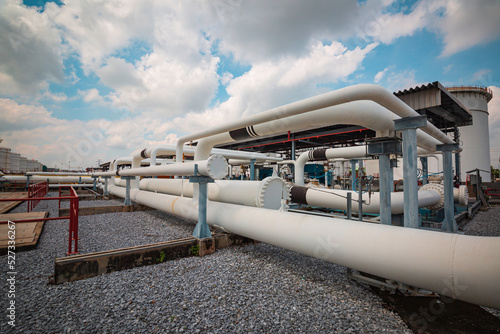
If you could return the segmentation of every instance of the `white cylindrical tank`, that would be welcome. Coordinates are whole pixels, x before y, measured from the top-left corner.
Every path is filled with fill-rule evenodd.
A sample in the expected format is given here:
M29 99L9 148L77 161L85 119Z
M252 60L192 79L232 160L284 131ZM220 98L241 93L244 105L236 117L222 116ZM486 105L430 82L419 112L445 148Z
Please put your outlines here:
M464 126L459 128L463 151L461 153L461 179L466 180L466 172L477 168L489 172L481 172L481 177L483 182L491 182L490 165L490 153L488 111L488 103L492 98L492 91L486 87L474 86L459 86L457 87L449 87L447 88L464 106L470 110L473 118L473 124L469 126Z
M11 153L10 157L11 161L11 172L14 173L19 173L20 171L20 154L16 153Z
M0 147L0 170L2 170L4 172L10 172L10 154L11 149L7 148Z
M19 170L21 173L25 173L26 172L27 162L27 158L21 156L20 159L19 166Z

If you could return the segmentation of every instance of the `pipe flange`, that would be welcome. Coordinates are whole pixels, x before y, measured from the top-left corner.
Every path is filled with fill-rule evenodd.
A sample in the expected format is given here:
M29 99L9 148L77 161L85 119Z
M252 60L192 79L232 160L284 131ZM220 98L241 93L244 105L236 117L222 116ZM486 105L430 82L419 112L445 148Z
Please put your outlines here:
M284 180L278 177L271 177L266 178L262 180L259 188L257 193L256 202L256 207L278 210L280 209L282 204L282 200L289 202L291 198L290 191L289 187Z
M464 185L460 185L459 188L454 188L454 199L461 205L467 205L469 200L468 187Z
M441 198L440 197L440 201L435 204L426 208L433 210L439 210L443 208L444 206L444 186L440 184L434 183L429 183L424 185L419 189L422 190L433 190L439 193Z
M228 174L228 164L225 158L221 155L217 154L218 155L212 155L208 158L207 163L207 175L214 179L221 179L227 176Z

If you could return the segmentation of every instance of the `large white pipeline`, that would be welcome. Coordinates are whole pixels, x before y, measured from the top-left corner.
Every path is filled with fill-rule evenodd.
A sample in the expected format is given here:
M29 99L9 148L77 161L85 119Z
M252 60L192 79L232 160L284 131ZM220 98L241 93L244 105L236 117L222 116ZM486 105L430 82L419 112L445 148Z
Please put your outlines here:
M223 149L215 149L215 148L211 150L211 154L216 155L220 155L228 159L243 159L248 160L253 159L257 159L261 161L282 161L282 158L275 157L271 157L263 153L252 152L244 151L239 151ZM151 160L151 165L155 165L158 154L176 154L176 146L164 144L158 146L150 147L140 150L135 151L132 155L134 160L140 160L148 158L152 159ZM191 146L184 146L183 151L184 155L193 156L195 153L195 148Z
M198 144L194 159L197 160L204 160L209 155L210 151L214 145L228 143L240 139L265 136L280 133L286 130L293 131L328 126L326 125L345 124L358 125L377 131L377 136L388 136L393 134L394 126L394 120L401 118L385 108L376 103L368 101L356 101L322 109L311 111L306 114L302 114L251 126L251 127L232 131L201 139ZM436 145L440 144L441 142L419 129L417 131L417 145L431 152L436 151Z
M207 208L207 221L210 225L220 227L227 231L361 271L439 293L445 296L484 306L500 309L500 256L500 237L479 237L350 221L342 219L322 217L209 201ZM198 210L197 205L189 198L136 190L131 191L131 199L135 202L189 219L197 220ZM125 197L125 188L110 186L110 192L115 195Z
M352 212L358 212L358 207L357 203L359 196L359 192L348 190L338 190L319 188L311 188L300 186L293 186L291 189L291 202L300 204L304 204L326 208L341 210L347 210L347 194L351 192L352 200ZM439 191L439 187L443 188L443 185L435 185L435 188L426 188L418 191L418 208L428 207L437 210L442 208L444 203L444 190ZM364 213L380 214L380 193L376 192L370 195L365 193L362 198L368 204L363 204L362 209ZM391 212L394 214L402 214L404 210L404 192L391 192Z
M132 166L134 168L113 171L93 173L93 176L146 176L169 175L179 176L190 175L194 175L196 166L198 174L216 179L221 179L227 175L227 162L221 155L212 155L207 160L201 161L191 161L166 165L144 167L140 168Z
M29 177L29 181L46 181L50 183L87 183L85 184L93 183L94 179L88 176L84 177L68 176L69 177L59 176L53 176L49 175L45 176L39 175L34 175ZM5 175L0 178L1 181L22 182L27 182L27 177L20 175Z
M331 159L338 159L342 158L347 160L352 159L366 159L367 155L367 145L356 146L335 148L311 150L303 153L298 157L295 163L295 172L294 174L295 184L303 186L305 185L304 176L304 172L305 164L309 161L319 161ZM418 147L417 152L418 156L429 155L428 151Z
M208 183L208 199L214 201L244 205L270 209L281 209L284 200L285 202L290 199L289 189L283 180L277 177L268 177L261 181L246 181L224 180L217 180L213 183ZM193 197L193 184L189 180L175 179L144 179L140 181L140 189L150 191L163 193L178 196Z
M281 120L276 124L277 128L275 133L289 130L287 122L282 120L292 116L312 112L310 111L331 107L354 101L365 100L372 101L382 106L387 110L402 118L419 116L419 114L389 91L381 86L369 84L362 84L344 88L279 107L215 127L187 136L180 138L177 143L176 150L176 158L178 162L182 159L183 147L185 143L196 139L205 138L231 132L232 136L225 140L240 139L254 136L255 132L253 131L256 125L274 120ZM442 143L453 143L453 140L429 122L422 130ZM436 148L432 144L425 148L435 152ZM195 160L201 160L205 158L195 156ZM341 124L353 124L349 122L338 123ZM308 114L301 119L307 120ZM364 113L368 114L372 111L368 110ZM390 130L389 127L383 130ZM208 154L211 151L203 153ZM199 144L197 149L200 150Z

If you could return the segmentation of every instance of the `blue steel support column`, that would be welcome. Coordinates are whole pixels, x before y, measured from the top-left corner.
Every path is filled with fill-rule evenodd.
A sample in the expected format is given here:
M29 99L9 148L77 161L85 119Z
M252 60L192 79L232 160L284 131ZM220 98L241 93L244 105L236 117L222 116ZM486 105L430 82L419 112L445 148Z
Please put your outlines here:
M126 180L126 194L124 202L123 206L124 205L126 205L127 206L133 204L131 203L130 194L130 180L136 178L133 176L122 176L121 178Z
M358 161L356 160L350 160L351 168L351 190L353 190L355 189L355 185L354 185L356 177L356 165Z
M97 183L96 178L97 177L93 177L93 181L94 179L93 184L93 189L94 191L97 190L96 183Z
M428 183L428 158L426 157L421 157L420 160L422 167L422 175L423 173L422 180L422 184L424 185Z
M212 236L208 225L206 216L207 208L207 189L208 191L207 183L211 183L215 181L209 177L201 176L190 176L190 183L199 183L198 210L198 222L193 232L192 236L199 239L208 238Z
M418 190L417 167L417 139L416 132L417 128L425 126L427 123L427 116L417 116L408 118L400 119L394 121L396 131L402 131L403 137L403 160L404 202L404 227L417 228L419 227L418 206Z
M27 182L26 187L26 189L28 189L30 185L30 175L26 175Z
M358 192L359 190L358 199L358 220L361 221L362 221L362 211L363 199L362 190L362 178L363 174L362 170L363 166L363 162L364 161L360 160L357 162L359 163L358 168L359 171L358 176Z
M104 196L109 196L108 189L108 179L111 177L104 177L105 182L104 187Z
M392 224L391 214L392 216L391 203L391 195L393 188L392 169L390 165L390 155L386 154L379 155L379 173L380 177L379 181L380 189L380 223L390 225Z
M347 219L350 220L351 220L352 210L352 194L353 193L349 192L347 194L347 206L346 211Z
M379 156L379 171L380 177L379 181L380 191L380 220L381 224L392 225L391 196L393 189L393 174L392 169L393 165L391 159L391 154L397 156L401 156L401 144L400 140L392 137L386 137L384 138L377 138L369 141L367 149L368 156L369 155Z
M250 180L255 180L255 163L256 159L251 159L250 162Z
M295 141L292 141L291 156L291 160L294 160L294 162L296 158L296 154L295 152L296 146Z
M436 149L442 151L443 157L443 170L444 192L444 211L445 217L442 223L442 231L456 233L457 231L457 225L454 216L455 215L454 208L453 180L452 155L452 151L460 149L458 144L445 144L443 145L437 145Z

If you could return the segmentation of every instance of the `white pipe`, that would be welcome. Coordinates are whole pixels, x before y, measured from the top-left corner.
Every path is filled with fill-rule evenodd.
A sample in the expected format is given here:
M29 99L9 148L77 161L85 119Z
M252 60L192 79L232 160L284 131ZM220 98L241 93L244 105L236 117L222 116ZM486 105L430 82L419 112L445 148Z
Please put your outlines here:
M93 183L94 179L89 176L83 177L67 176L69 177L59 176L44 176L34 175L29 178L30 181L47 181L50 183ZM1 180L10 181L18 181L27 182L27 176L16 176L4 175Z
M214 201L244 205L252 206L271 209L281 209L282 200L289 200L289 190L284 181L277 177L268 177L261 181L245 181L223 180L217 180L213 183L208 183L208 199ZM193 197L193 184L189 180L175 179L144 179L140 181L140 189L149 191L158 192L179 196Z
M221 155L211 155L208 160L200 161L190 161L182 163L136 168L117 170L117 171L94 173L93 176L111 176L115 175L122 176L147 176L170 175L178 176L193 175L195 174L195 166L197 166L197 170L200 175L207 176L215 179L219 179L227 176L227 162ZM133 188L137 189L140 187L138 186Z
M353 203L352 208L352 212L357 212L358 205L354 205L358 199L359 194L355 191L330 189L309 188L300 186L293 186L291 189L291 202L326 208L342 210L347 210L347 194L351 193ZM418 191L418 207L434 207L438 210L438 206L444 202L442 195L437 189L425 189ZM367 194L363 194L363 200L369 201L369 204L363 204L363 212L368 213L376 214L380 213L380 193L376 192L371 194L370 200ZM391 212L394 214L402 214L404 210L404 192L393 192L391 195Z
M86 173L68 172L26 172L25 175L31 175L29 176L36 175L45 175L64 176L90 176L90 174L85 172Z
M246 130L243 128L279 119L283 119L295 115L306 113L311 111L360 100L370 100L375 102L386 108L402 118L420 116L418 113L386 89L380 86L368 84L362 84L344 88L279 107L215 127L190 135L182 137L178 140L176 148L176 160L180 161L185 143L190 141L226 133L235 130ZM442 132L429 122L422 130L443 143L453 143L452 139L448 137ZM288 130L286 126L286 122L281 122L277 130L282 132ZM435 148L431 150L435 152Z
M263 153L243 151L239 151L223 149L217 149L215 148L211 150L211 154L216 155L214 154L221 155L227 159L233 158L240 159L238 158L249 159L259 159L267 161L280 161L284 159L276 157L270 157ZM160 146L150 147L140 150L134 152L134 156L138 155L143 158L151 158L151 165L155 165L157 155L162 154L176 154L176 145L169 145L165 144ZM183 151L183 155L193 156L195 153L195 148L188 146L184 146Z
M395 115L385 108L376 103L368 101L356 101L322 109L312 111L307 113L252 126L250 129L244 130L249 133L249 137L258 137L280 133L286 130L291 131L322 127L329 125L340 124L347 124L363 126L371 129L377 131L377 136L388 136L393 135L394 129L394 120L401 118ZM202 139L198 143L194 160L204 160L214 145L231 142L235 140L229 132ZM432 152L436 150L436 145L441 144L438 140L418 129L417 132L417 145Z
M340 158L348 160L355 159L359 160L374 159L370 156L367 156L367 145L361 145L359 146L346 147L312 150L302 153L297 160L295 164L295 172L294 176L296 185L305 185L304 174L305 164L309 161L313 160L318 161L332 159L338 159ZM417 152L418 155L430 153L426 150L418 147Z
M228 232L233 233L288 249L300 253L382 277L439 293L446 296L483 306L500 309L500 256L500 237L480 237L405 228L387 225L355 222L343 219L322 217L209 201L207 207L207 224L220 226ZM139 203L192 220L197 220L198 207L191 199L139 190L133 190L131 194L132 199ZM110 193L123 197L125 189L117 187L110 187Z

